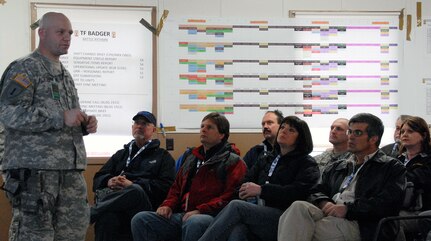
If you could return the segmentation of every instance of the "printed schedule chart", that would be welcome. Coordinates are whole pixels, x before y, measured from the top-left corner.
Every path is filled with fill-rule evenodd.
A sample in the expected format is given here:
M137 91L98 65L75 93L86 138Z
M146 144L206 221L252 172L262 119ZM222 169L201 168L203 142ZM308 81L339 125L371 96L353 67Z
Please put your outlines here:
M161 55L168 63L169 68L163 71L163 80L159 93L162 106L161 113L165 123L173 122L179 128L195 128L198 121L209 112L215 111L225 114L234 129L249 128L260 128L258 121L266 110L281 109L285 115L295 115L306 120L309 125L315 127L328 127L336 117L350 117L359 112L369 112L378 116L386 123L392 123L398 114L399 56L402 51L397 16L368 16L318 17L309 18L276 19L262 20L213 18L196 18L170 19L166 22L161 38Z

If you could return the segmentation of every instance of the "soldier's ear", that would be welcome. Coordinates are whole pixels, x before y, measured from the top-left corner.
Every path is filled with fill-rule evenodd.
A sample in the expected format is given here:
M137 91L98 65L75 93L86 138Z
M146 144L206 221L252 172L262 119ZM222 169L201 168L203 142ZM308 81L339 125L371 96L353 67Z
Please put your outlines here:
M38 34L40 39L44 39L46 35L46 29L42 28L39 28L38 30Z

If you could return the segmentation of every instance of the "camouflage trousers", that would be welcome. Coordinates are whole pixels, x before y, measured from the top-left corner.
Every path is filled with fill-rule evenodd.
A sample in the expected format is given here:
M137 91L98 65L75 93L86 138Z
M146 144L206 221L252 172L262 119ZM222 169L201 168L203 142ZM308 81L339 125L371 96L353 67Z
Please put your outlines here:
M89 222L89 206L87 200L87 190L85 180L81 171L60 171L32 170L31 173L22 180L20 190L17 194L13 195L7 193L8 198L12 204L12 210L13 214L9 234L9 241L54 241L65 240L76 241L85 240L86 233ZM7 178L6 182L14 178L7 173Z

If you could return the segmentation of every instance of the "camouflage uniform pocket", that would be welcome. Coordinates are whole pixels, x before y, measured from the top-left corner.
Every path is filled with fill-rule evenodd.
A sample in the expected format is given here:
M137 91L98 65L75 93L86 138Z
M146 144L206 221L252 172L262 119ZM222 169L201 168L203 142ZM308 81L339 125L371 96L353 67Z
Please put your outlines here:
M43 212L54 212L55 206L55 197L51 194L47 192L42 192L40 200L41 202Z
M21 209L23 212L36 213L38 212L38 204L40 199L40 195L32 193L26 192L22 192L20 196L21 205Z

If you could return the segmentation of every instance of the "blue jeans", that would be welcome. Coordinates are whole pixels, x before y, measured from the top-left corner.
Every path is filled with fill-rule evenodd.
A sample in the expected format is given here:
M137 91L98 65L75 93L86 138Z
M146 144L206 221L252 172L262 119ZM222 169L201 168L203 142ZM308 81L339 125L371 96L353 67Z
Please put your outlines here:
M262 206L239 200L233 200L218 214L199 241L210 241L227 240L231 241L238 240L247 240L247 238L250 234L255 236L262 240L268 241L277 240L277 231L279 219L283 212L282 210L270 207Z
M154 212L144 211L134 216L131 222L131 227L134 241L139 241L174 240L179 240L188 241L197 241L205 231L213 219L212 216L205 214L197 214L190 217L187 221L183 222L182 219L185 213L173 213L169 220L161 216Z

